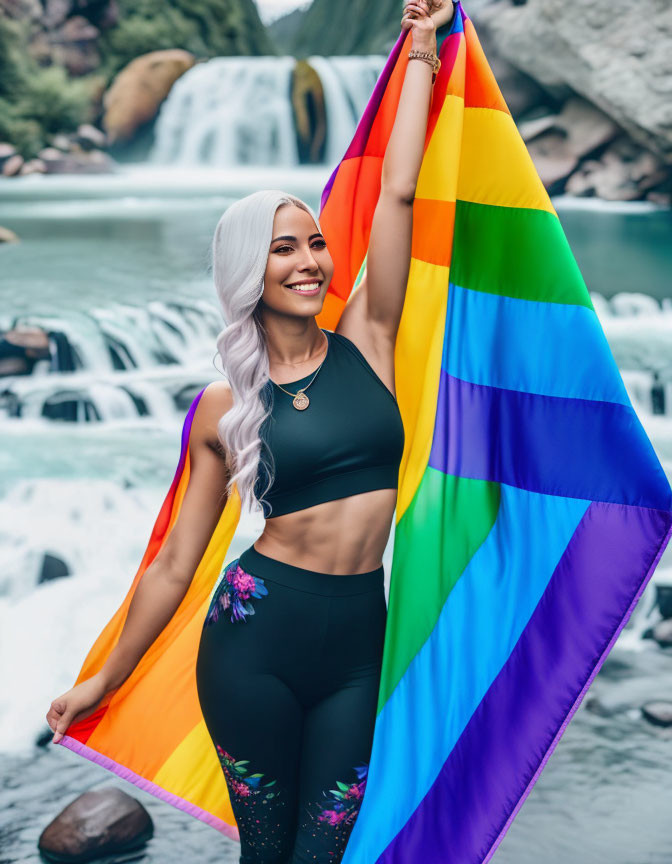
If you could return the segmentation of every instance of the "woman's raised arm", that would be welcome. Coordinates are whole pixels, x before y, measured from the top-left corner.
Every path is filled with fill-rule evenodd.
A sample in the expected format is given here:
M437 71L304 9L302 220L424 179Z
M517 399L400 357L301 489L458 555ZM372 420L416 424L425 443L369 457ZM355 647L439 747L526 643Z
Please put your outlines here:
M142 576L133 595L120 638L100 672L53 700L46 716L47 721L54 732L54 744L58 742L72 722L84 718L94 711L107 692L120 686L131 673L144 654L171 619L185 595L227 501L226 486L229 476L217 437L217 421L232 406L232 395L227 383L217 382L207 386L194 415L189 444L190 472L188 484L178 517L158 554Z
M381 189L372 221L365 274L343 310L338 329L357 344L381 378L394 389L393 351L402 311L410 266L413 219L413 201L423 156L432 89L433 66L420 60L408 61L394 123L387 146L382 168ZM436 28L448 22L454 14L452 0L434 0L432 7L426 0L405 3L402 27L412 28L412 49L436 53Z

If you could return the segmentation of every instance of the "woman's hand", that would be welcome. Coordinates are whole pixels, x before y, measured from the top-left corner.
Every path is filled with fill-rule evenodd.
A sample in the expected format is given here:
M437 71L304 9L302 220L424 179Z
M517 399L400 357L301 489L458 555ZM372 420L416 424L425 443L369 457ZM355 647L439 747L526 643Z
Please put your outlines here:
M430 13L432 8L428 0L406 0L401 21L402 30L412 29L412 48L423 51L431 51L436 53L436 44L435 23Z
M435 25L436 29L444 26L452 21L455 11L455 6L452 0L431 0L431 6L430 13Z
M58 743L73 722L86 718L95 711L105 695L107 691L104 681L99 675L94 675L52 701L50 708L46 716L47 721L54 734L53 743Z

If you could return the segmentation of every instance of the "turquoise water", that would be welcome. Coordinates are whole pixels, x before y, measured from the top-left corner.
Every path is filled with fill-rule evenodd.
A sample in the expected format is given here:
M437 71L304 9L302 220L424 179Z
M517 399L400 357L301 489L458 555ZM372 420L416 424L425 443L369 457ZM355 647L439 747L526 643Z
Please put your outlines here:
M226 176L208 183L205 175L199 174L190 187L188 178L172 179L161 172L145 173L143 186L134 175L98 179L98 187L77 177L68 185L60 178L33 178L46 183L41 195L39 185L0 180L0 223L16 231L24 242L1 249L0 315L64 308L87 310L92 304L189 298L215 301L210 276L210 241L219 216L237 196L260 188L254 180L301 195L318 213L320 192L329 175L325 170L284 171L277 175L248 171L247 178L240 173L232 191L233 178ZM620 292L642 292L658 299L672 298L672 212L646 206L606 204L588 201L569 203L565 200L558 202L558 213L589 289L609 298Z

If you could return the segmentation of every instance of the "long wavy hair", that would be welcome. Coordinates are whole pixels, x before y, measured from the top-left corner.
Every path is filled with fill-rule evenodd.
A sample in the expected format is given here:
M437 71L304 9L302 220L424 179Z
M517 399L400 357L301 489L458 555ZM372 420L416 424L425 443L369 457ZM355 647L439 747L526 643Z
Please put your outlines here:
M272 412L272 391L266 386L269 380L269 360L266 336L259 314L259 302L264 290L264 277L268 259L275 213L282 205L294 205L308 211L320 232L318 217L309 205L293 195L277 190L261 190L238 200L223 213L215 229L212 247L212 265L213 277L225 324L216 341L224 371L233 393L233 406L219 419L217 431L229 469L228 494L236 484L243 506L255 511L262 508L266 516L270 515L271 505L262 499L272 484L274 468L270 451L262 445L261 426ZM264 475L266 483L262 490Z

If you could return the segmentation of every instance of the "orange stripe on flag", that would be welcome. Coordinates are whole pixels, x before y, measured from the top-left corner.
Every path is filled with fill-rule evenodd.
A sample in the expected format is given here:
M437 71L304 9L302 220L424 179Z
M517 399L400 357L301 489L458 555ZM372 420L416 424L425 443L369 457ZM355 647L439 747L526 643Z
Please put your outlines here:
M455 202L416 198L413 205L413 219L412 258L429 263L449 267L452 249L455 211Z

